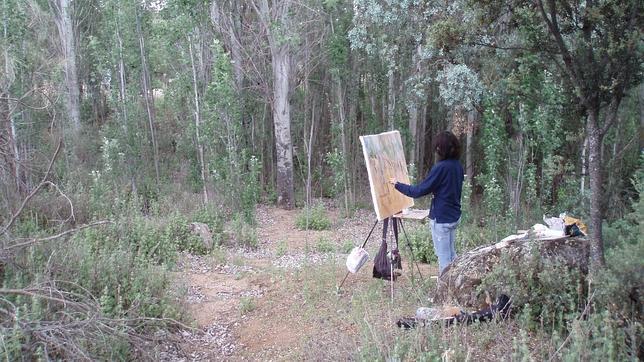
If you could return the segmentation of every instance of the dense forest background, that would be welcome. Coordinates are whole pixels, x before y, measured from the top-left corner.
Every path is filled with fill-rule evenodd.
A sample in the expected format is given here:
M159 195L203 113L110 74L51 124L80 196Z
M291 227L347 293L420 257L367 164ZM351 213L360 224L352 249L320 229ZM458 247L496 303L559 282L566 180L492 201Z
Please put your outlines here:
M235 220L236 228L253 230L256 203L274 203L284 208L313 206L320 198L333 198L346 216L371 205L359 136L400 129L412 179L421 180L433 164L432 135L448 128L461 139L467 177L464 204L468 222L494 231L494 239L539 221L542 215L567 212L586 221L591 229L593 262L600 267L605 264L605 249L620 245L624 228L642 233L633 217L642 184L641 151L644 146L644 86L642 82L642 4L638 1L587 1L277 0L0 0L1 23L0 132L0 233L2 240L0 275L6 289L23 287L39 279L46 265L30 266L31 274L13 265L31 265L26 260L47 262L48 251L29 249L43 240L103 222L117 224L109 230L112 250L126 241L157 265L165 259L156 240L147 240L136 221L150 216L173 214L208 221L215 231L223 230L226 220ZM110 244L91 232L83 235L87 256ZM118 305L110 283L94 283L90 289ZM50 273L64 276L71 264Z

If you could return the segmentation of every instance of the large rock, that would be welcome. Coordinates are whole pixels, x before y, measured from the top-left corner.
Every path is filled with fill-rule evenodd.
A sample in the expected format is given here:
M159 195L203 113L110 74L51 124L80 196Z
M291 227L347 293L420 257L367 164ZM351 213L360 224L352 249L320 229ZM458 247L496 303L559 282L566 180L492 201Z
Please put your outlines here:
M212 234L207 224L202 223L198 222L191 222L190 225L190 229L192 233L200 237L204 246L208 250L212 250L213 244L213 239Z
M575 238L566 237L548 240L535 240L526 238L504 241L492 245L479 247L458 256L445 270L438 280L437 293L433 301L438 304L454 304L466 308L477 308L486 303L486 297L494 298L505 281L499 280L500 288L487 295L486 291L479 290L483 278L498 266L517 269L534 267L535 263L530 262L535 256L546 262L537 265L549 265L548 261L563 263L570 269L578 269L582 276L587 275L589 258L590 242L587 238ZM535 275L541 270L529 270L530 274ZM501 263L510 263L513 265L506 265Z

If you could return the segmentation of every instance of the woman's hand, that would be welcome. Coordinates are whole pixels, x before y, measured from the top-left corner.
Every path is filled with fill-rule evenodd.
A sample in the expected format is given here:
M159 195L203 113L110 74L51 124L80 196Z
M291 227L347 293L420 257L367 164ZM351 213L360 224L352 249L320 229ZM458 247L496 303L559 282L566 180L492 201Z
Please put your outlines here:
M389 178L388 183L389 183L395 186L396 182L397 183L396 179L392 177L393 178Z

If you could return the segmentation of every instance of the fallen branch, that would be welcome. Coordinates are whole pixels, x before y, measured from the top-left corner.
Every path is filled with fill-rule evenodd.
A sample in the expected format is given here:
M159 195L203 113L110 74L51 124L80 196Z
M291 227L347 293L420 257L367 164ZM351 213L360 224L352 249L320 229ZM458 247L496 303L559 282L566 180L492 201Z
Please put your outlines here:
M76 228L67 230L58 234L46 237L40 238L18 239L14 241L24 240L24 241L11 245L5 247L0 251L4 252L19 248L28 246L37 243L44 242L67 236L74 233L87 228L94 227L99 225L110 224L114 223L110 220L103 220L83 225Z

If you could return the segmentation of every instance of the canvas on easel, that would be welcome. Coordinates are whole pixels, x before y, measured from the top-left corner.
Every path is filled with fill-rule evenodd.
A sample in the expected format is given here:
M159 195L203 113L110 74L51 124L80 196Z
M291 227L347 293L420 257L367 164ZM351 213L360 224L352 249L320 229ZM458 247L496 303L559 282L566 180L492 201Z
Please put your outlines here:
M413 199L406 196L399 192L388 182L390 178L394 178L399 181L408 184L410 183L400 134L397 130L373 135L360 136L360 141L362 145L369 179L371 193L375 211L379 222L415 205Z

